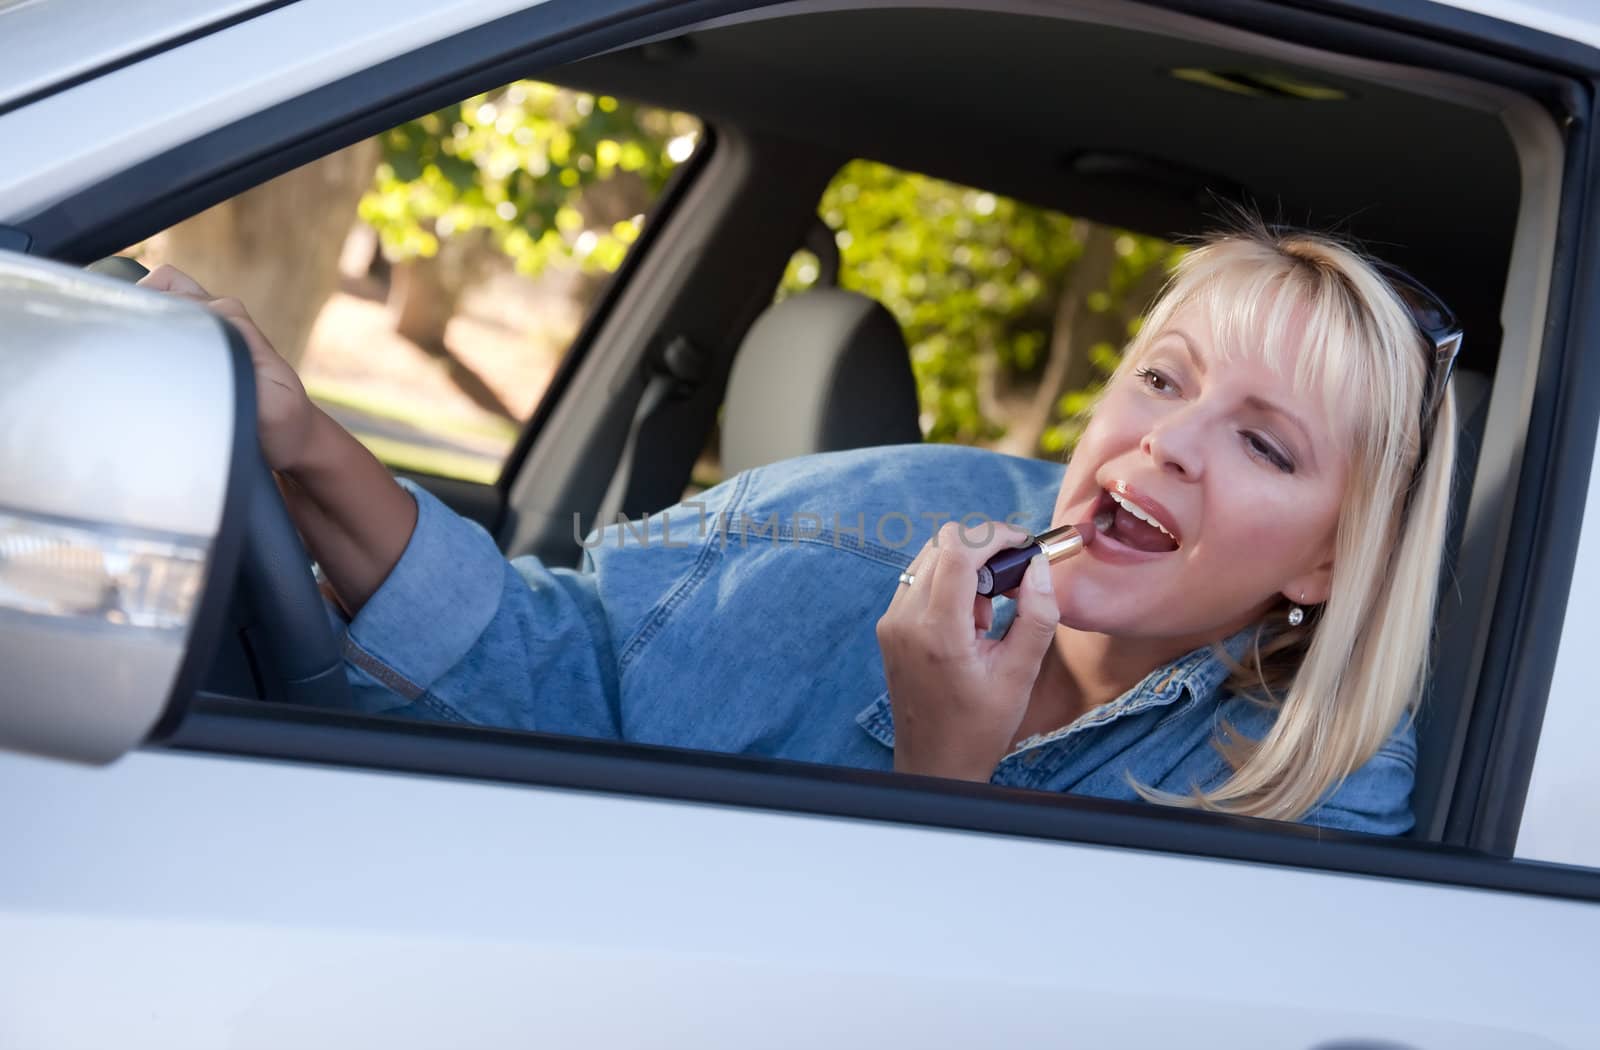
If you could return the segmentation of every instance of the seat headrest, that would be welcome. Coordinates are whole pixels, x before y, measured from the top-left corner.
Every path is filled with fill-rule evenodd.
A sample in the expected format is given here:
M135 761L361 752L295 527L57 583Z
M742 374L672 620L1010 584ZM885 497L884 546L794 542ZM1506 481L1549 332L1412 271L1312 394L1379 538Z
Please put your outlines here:
M724 403L721 456L725 475L799 455L868 446L917 442L922 439L917 392L905 339L892 315L880 304L865 296L835 288L821 288L790 297L768 308L749 330L733 363Z

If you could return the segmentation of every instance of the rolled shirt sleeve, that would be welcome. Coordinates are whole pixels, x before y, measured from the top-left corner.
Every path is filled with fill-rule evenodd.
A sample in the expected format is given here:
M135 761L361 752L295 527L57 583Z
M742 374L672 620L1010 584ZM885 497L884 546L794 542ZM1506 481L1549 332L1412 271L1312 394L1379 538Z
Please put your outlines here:
M592 574L550 568L531 556L508 562L485 529L451 511L434 496L410 481L400 481L417 503L417 525L398 563L345 630L344 652L353 705L360 710L532 730L614 738L619 734L616 664L608 622Z

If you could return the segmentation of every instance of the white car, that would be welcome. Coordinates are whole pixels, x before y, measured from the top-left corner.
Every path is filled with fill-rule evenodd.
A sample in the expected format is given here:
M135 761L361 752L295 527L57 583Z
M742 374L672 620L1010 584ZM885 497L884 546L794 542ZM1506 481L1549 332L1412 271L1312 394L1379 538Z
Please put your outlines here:
M1084 1046L1357 1050L1600 1048L1600 701L1600 486L1591 484L1600 419L1600 11L1586 0L792 0L383 0L21 1L0 8L0 667L0 1048ZM1152 233L1201 229L1218 187L1231 185L1293 221L1336 222L1391 253L1456 306L1468 333L1456 380L1467 433L1433 683L1421 718L1416 831L1399 841L1067 796L335 712L317 702L340 687L339 650L293 531L255 450L252 376L243 349L209 313L79 269L295 167L452 103L525 76L695 114L707 131L654 210L493 484L418 477L450 505L492 525L506 553L572 559L571 512L644 511L677 499L723 405L729 372L840 164L862 156ZM820 363L813 390L749 388L729 414L830 392ZM795 424L764 458L829 447L825 426ZM294 250L292 225L258 248Z

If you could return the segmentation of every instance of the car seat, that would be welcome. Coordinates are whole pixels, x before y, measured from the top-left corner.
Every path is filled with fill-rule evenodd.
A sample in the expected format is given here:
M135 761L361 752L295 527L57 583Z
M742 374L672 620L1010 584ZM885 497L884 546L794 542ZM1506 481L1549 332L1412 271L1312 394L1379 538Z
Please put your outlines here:
M750 328L734 360L725 394L720 447L724 476L786 458L818 452L922 441L917 390L903 333L889 311L868 296L824 286L782 300L767 309Z

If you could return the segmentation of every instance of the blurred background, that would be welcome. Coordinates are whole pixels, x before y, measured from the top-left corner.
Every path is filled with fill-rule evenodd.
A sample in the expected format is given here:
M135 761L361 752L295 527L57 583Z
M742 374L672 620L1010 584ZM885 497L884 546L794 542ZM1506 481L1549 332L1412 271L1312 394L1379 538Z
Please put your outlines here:
M673 171L692 157L702 135L695 117L524 80L418 119L275 179L127 250L149 266L172 261L217 295L237 295L322 405L391 467L482 482L493 481L607 278L624 260ZM839 170L817 208L840 246L840 286L878 299L897 317L911 349L926 440L978 445L1021 456L1062 457L1075 441L1081 417L1182 249L1170 243L862 159ZM790 261L778 298L817 282L819 261L803 249ZM694 471L690 492L722 480L715 432Z

